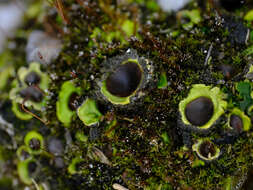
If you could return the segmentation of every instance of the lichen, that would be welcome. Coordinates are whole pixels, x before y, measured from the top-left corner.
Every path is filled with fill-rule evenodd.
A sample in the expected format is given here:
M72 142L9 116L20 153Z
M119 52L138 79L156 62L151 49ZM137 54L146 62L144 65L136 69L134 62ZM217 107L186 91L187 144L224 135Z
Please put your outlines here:
M105 1L57 0L29 2L28 10L22 26L8 42L6 50L0 56L0 70L2 82L0 86L0 135L4 137L0 139L0 177L0 188L19 189L47 186L51 189L86 189L111 190L114 184L119 184L129 189L208 189L212 190L233 189L241 183L248 170L252 166L253 156L251 152L253 148L252 127L246 126L242 133L234 134L228 126L228 118L235 108L240 110L240 116L252 117L252 79L247 78L252 60L252 26L247 15L253 7L252 3L243 6L235 11L229 12L211 1L192 1L177 13L167 13L153 0ZM20 90L20 84L25 86L21 75L27 72L24 68L34 65L26 62L26 43L30 32L38 29L61 39L63 47L57 59L47 65L40 64L40 71L51 79L43 90L46 94L43 105L38 107L25 103L16 96L11 98L10 93L13 89ZM145 69L147 81L131 98L127 104L121 106L111 103L101 92L101 83L107 70L103 69L120 58L131 58L126 56L128 51L132 52L133 58L146 65ZM214 107L218 113L208 125L219 118L217 125L205 134L185 130L179 126L177 120L181 102L189 97L195 84L201 84L202 88L198 88L197 94L209 94L213 101L221 106ZM210 140L220 149L220 156L212 162L204 162L195 154L192 145L202 138ZM45 142L39 154L30 153L28 159L22 160L18 150L28 144L23 142L25 135L32 131L36 131L41 134ZM78 89L78 97L75 102L78 108L69 112L61 112L58 105L64 99L64 109L67 105L65 101L68 97L60 98L67 93L61 87L70 81L74 82L69 88ZM21 164L31 159L38 163L38 174L27 180L27 170L24 174L19 170L25 166ZM51 137L60 139L64 146L64 154L56 155L48 151L48 142ZM232 67L236 74L227 77L220 68L222 64ZM16 113L19 104L29 107L31 113L20 110ZM63 168L57 168L57 158L64 162ZM37 119L41 116L50 123L43 123ZM7 135L1 135L3 129L7 132L12 140L10 141ZM85 100L92 100L90 106L85 104ZM80 117L80 111L84 110Z

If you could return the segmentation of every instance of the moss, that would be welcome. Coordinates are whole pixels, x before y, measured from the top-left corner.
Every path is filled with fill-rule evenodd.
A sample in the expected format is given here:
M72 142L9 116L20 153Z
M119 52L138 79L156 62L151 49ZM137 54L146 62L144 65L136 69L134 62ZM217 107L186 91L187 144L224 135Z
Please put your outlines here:
M203 164L194 154L190 148L186 149L186 143L192 145L192 140L203 138L203 134L187 133L179 129L176 122L179 102L188 96L188 92L193 84L202 84L213 87L223 94L227 94L227 108L239 107L242 111L246 111L252 104L251 91L251 82L244 81L243 72L246 64L250 62L252 41L247 45L234 45L229 37L231 32L223 27L222 23L212 10L208 1L197 2L188 4L185 9L188 16L182 17L177 17L173 14L162 12L155 1L151 0L124 1L86 1L82 5L82 1L66 0L54 8L46 7L46 18L42 24L39 19L34 28L46 28L49 33L57 32L65 45L57 60L45 67L40 65L52 80L49 86L49 99L45 103L45 110L41 110L50 124L46 126L33 119L24 122L16 118L14 114L6 111L4 115L17 131L14 136L18 146L23 144L23 137L30 131L36 130L45 138L57 137L65 144L64 159L66 166L62 169L55 169L53 164L53 156L42 154L33 156L42 166L41 173L36 179L37 184L47 182L52 189L111 189L113 183L118 183L130 189L221 189L232 181L231 188L239 183L238 171L245 172L253 159L251 152L253 146L251 128L245 132L245 136L237 136L233 144L220 144L222 154L215 162ZM152 78L135 100L128 105L122 106L116 106L97 95L101 88L98 84L102 77L105 60L125 53L129 49L135 49L139 56L154 66ZM84 110L84 119L72 119L68 128L62 128L65 122L61 122L57 113L57 105L60 100L61 88L63 81L74 80L75 87L80 89L81 93L77 101L79 107L88 97L96 102ZM45 8L38 9L39 4L35 3L29 10L27 19L15 38L19 42L10 56L13 67L17 72L25 63L24 45L32 24L37 14L45 13ZM220 64L232 64L240 74L228 81L224 80L218 69ZM227 120L222 117L219 126L213 129L208 135L213 140L226 138L227 131L223 125ZM16 176L16 172L11 169L16 167L15 161L17 157L12 155L6 147L3 154L9 153L8 159L14 163L5 173L9 175L23 188ZM99 158L89 157L87 151L96 146L106 158L110 161L111 165L103 164ZM72 159L81 156L83 160L73 172L64 172L71 164ZM54 10L62 6L65 15L70 20L70 24L64 25L64 18ZM242 12L249 12L252 5L232 14L240 17ZM211 44L213 48L206 64L204 64ZM3 93L9 93L11 86L4 86ZM99 126L85 127L95 122L99 122ZM189 23L185 18L190 18L190 28L182 26ZM157 81L162 77L162 85L157 87ZM9 98L1 95L1 103ZM8 80L13 81L15 76L9 75ZM91 113L92 121L89 116L87 124L87 114ZM60 117L65 119L65 113ZM230 182L224 179L232 179ZM18 85L17 80L14 85ZM95 139L91 138L95 134Z
M168 83L167 79L166 74L165 72L162 72L158 83L157 86L159 89L162 89L167 87L167 83Z

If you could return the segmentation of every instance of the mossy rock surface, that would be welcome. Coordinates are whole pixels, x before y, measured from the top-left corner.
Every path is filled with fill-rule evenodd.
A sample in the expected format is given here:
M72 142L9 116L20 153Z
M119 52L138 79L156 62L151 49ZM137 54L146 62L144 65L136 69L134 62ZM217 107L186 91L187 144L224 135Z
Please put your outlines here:
M0 187L12 189L37 188L44 189L79 190L83 189L110 190L119 185L132 190L143 189L147 190L188 189L231 190L243 185L253 161L253 133L250 121L253 101L251 94L253 85L250 75L253 51L252 14L253 4L249 1L234 10L227 10L219 3L211 1L191 1L183 8L175 12L165 12L155 0L103 1L83 0L29 1L23 23L7 43L7 47L0 56L0 73L7 73L3 78L3 83L0 87L0 129L5 131L12 138L10 142L0 144L0 183ZM22 84L18 76L22 74L20 68L30 68L26 60L26 43L30 32L39 29L60 39L63 47L57 59L46 65L40 64L40 74L50 77L45 88L37 86L45 95L43 106L38 109L19 107L9 95L11 90ZM115 104L100 92L103 87L106 75L117 61L126 61L130 58L138 59L143 69L145 79L129 99L116 99L121 104ZM191 89L198 84L216 92L207 95L214 103L214 109L219 111L203 129L210 129L203 133L182 127L181 124L190 125L183 114L179 115L183 108L182 104L191 102ZM198 157L192 148L201 138L211 141L219 151L219 155L211 162L205 162ZM40 134L39 138L44 140L40 150L33 154L24 140L26 134L35 131ZM228 118L231 112L241 116L245 124L241 133L233 133L228 125ZM48 145L51 138L58 138L64 147L63 155L49 152ZM30 158L38 165L34 178L29 177L27 171L21 172ZM76 109L70 110L67 102L72 92L78 93L74 102ZM30 151L28 160L23 160L20 146ZM199 88L195 93L206 97L206 90ZM21 105L26 103L19 101ZM211 127L215 122L215 127Z

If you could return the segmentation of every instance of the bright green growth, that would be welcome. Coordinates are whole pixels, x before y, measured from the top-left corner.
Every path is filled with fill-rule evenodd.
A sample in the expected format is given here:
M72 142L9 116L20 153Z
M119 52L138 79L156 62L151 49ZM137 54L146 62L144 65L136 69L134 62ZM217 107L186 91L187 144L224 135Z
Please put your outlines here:
M225 97L225 96L220 90L218 87L211 88L211 86L206 86L203 84L194 84L193 87L188 95L188 97L183 100L179 103L179 110L181 114L183 122L188 125L192 125L191 124L187 119L185 113L185 109L188 103L200 97L205 97L210 98L213 104L214 108L213 116L211 118L207 123L202 126L198 126L198 128L203 129L207 129L211 127L214 123L224 112L227 106L227 102L223 100Z
M122 25L122 29L126 34L129 38L131 36L134 34L134 30L135 26L134 22L130 20L125 20Z
M19 119L24 120L29 120L33 118L33 116L21 110L21 108L20 104L19 104L14 101L12 101L12 110L13 112Z
M240 101L239 105L241 110L245 111L252 103L253 102L251 96L251 84L248 82L239 82L238 84L237 82L236 88L239 93L240 97L244 100Z
M121 44L126 44L128 43L126 39L125 40L126 36L128 38L133 35L134 35L135 29L136 31L138 27L137 23L135 23L132 21L127 19L123 20L119 19L117 23L114 23L115 27L120 28L121 28L121 30L117 30L109 31L104 30L103 28L107 28L109 26L106 24L102 25L99 29L99 27L95 27L93 30L92 35L91 33L90 38L94 39L98 38L108 43L112 43L114 41L112 40L117 40L121 42ZM90 40L89 45L90 47L96 45L91 41ZM109 27L111 27L110 24ZM138 33L137 36L138 38Z
M132 96L126 97L118 97L113 95L108 91L107 91L106 87L106 83L104 80L101 87L101 91L102 93L111 103L116 104L125 105L130 103L130 97Z
M77 111L78 117L82 120L85 125L90 126L95 124L99 122L102 116L102 115L99 111L96 106L96 102L93 100L88 98L88 99L85 100L83 104L79 107Z
M232 190L232 179L233 178L229 177L225 180L224 189L225 190Z
M194 24L196 24L200 23L202 19L201 20L200 10L196 9L192 9L194 10L184 10L180 12L182 15L183 16L191 20L189 21L191 22L186 23L182 25L185 30L190 29L192 28Z
M159 11L160 7L157 2L158 1L152 0L129 0L129 2L133 2L133 1L137 3L143 5L141 6L146 6L149 10L154 11Z
M44 147L44 141L43 136L39 133L35 131L29 131L31 132L27 133L24 139L24 142L27 147L28 147L30 153L31 152L33 154L40 154L42 151ZM30 147L30 143L31 143L30 141L34 139L39 140L40 144L40 148L37 150L35 150Z
M78 173L77 169L78 169L76 166L77 164L83 162L84 160L84 159L80 157L76 157L74 158L73 158L69 166L68 167L68 172L72 175Z
M56 111L57 117L66 127L70 125L71 122L73 117L76 113L76 112L70 109L69 106L69 100L71 96L73 93L77 93L79 96L81 93L81 88L79 87L75 87L74 83L71 81L67 81L63 83L61 87L61 91L60 91L58 100L56 103Z
M158 89L163 89L167 87L167 82L168 84L166 73L164 72L162 72L160 76L160 78L157 85Z
M252 74L253 72L253 65L251 65L247 74L248 76L248 74Z
M106 87L106 81L103 81L101 86L101 90L100 88L102 94L113 104L121 105L125 105L130 103L130 98L135 95L135 94L138 89L129 96L127 97L119 97L115 96L108 91ZM139 66L141 69L142 70L141 66L139 64L137 59L129 59L125 61L121 64L124 64L128 62L134 62L139 65Z
M170 143L170 139L167 133L168 132L163 132L161 136L165 144L166 142L166 144Z
M249 106L249 108L247 109L247 113L250 117L251 116L253 115L253 105ZM251 98L253 95L253 91L251 94Z
M196 153L201 160L209 162L210 161L214 160L218 158L220 154L220 149L216 146L208 139L198 139L197 143L195 143L192 147L192 149L195 153L196 151ZM215 152L215 154L213 155L212 156L209 152L208 157L203 156L201 153L200 146L201 148L202 143L209 143L209 144L214 146Z
M244 17L245 20L249 21L253 21L253 10L251 10L248 12L247 13Z
M15 71L13 67L11 66L7 66L0 69L0 82L1 80L0 86L0 90L1 90L7 85L8 81L8 80L10 77L15 75Z
M243 129L244 131L248 131L249 130L251 125L251 121L249 117L248 116L244 114L244 112L237 108L234 108L229 115L228 124L231 129L232 127L230 125L230 116L232 115L236 115L240 117L242 119L243 123Z
M88 136L84 135L83 131L79 131L81 130L77 131L75 135L76 139L80 141L81 142L87 142L88 140Z
M17 166L19 178L20 178L22 182L28 185L31 185L32 183L32 178L30 176L28 167L29 165L29 163L34 162L36 161L33 159L29 159L22 161L18 162L18 165Z
M193 169L194 168L204 166L205 164L205 162L204 161L199 159L195 159L193 163L192 164Z

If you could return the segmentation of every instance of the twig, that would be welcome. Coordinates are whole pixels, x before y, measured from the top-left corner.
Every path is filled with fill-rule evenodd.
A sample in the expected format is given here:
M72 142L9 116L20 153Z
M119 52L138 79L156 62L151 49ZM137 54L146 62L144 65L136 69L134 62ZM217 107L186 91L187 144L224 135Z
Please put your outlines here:
M49 123L49 121L45 121L38 116L27 109L26 109L24 105L25 101L25 99L21 105L22 110L31 115L37 119L39 120L46 125L50 124Z

